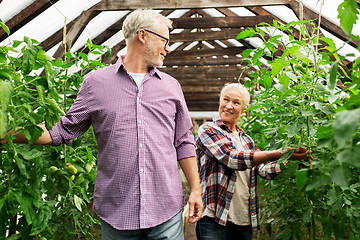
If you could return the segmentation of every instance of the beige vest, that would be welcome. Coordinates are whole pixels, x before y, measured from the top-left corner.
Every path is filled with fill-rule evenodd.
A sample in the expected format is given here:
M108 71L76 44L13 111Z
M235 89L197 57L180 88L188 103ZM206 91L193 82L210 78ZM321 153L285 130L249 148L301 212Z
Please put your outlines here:
M250 175L251 169L248 169L244 171L236 171L237 179L235 185L235 190L231 201L229 210L228 221L229 221L237 225L243 226L250 225L249 201L250 197L249 189L250 183ZM243 144L240 138L238 132L233 132L229 134L238 151L244 150ZM210 208L205 208L203 215L204 216L215 218L215 212L209 209Z

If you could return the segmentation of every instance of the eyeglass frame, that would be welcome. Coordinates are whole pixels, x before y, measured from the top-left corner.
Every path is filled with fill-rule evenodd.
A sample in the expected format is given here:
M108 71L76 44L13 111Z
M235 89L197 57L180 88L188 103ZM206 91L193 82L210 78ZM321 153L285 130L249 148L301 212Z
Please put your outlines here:
M141 29L147 32L151 33L167 41L165 43L165 49L168 45L169 47L169 40L171 40L157 33L147 29ZM138 29L137 34L139 31Z

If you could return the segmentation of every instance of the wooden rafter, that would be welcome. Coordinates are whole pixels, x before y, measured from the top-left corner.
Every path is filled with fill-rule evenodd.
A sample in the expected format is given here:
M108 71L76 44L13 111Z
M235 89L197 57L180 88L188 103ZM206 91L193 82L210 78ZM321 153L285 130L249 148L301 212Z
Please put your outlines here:
M264 22L270 24L275 20L281 23L288 24L267 11L263 6L273 6L280 5L285 6L292 10L300 20L299 0L209 0L205 1L165 0L102 0L66 25L66 40L74 45L80 35L91 20L100 13L104 11L118 11L133 10L137 8L148 8L159 9L163 15L167 16L178 9L188 10L180 17L172 17L173 23L173 28L170 32L170 45L176 44L177 48L167 55L161 70L174 76L182 86L189 109L193 111L199 110L216 111L218 106L219 92L223 85L228 82L246 81L250 71L257 71L243 62L242 53L245 49L255 48L248 39L239 40L239 45L234 39L244 28L253 27ZM52 5L49 0L36 0L7 23L12 33L36 17ZM121 30L126 15L106 29L91 41L95 44L103 44ZM335 24L323 17L321 27L340 39L348 41L351 46L357 46L359 42L352 40ZM63 29L59 30L40 44L46 52L63 40ZM126 41L122 40L113 46L111 56L103 61L110 64L115 62L119 52L126 47ZM243 7L250 11L255 16L240 16L229 9L231 7ZM318 20L318 14L312 10L304 6L303 19L313 19ZM60 45L53 57L62 57L64 53L64 45ZM214 17L205 9L213 8L220 13L221 17ZM0 28L0 38L6 39L6 34ZM294 37L298 39L299 35L297 30L293 29ZM50 0L53 4L59 0ZM238 78L242 72L241 80ZM265 39L269 36L264 35Z
M269 0L265 1L261 0L226 0L228 1L220 0L194 1L182 0L167 0L169 1L157 0L144 1L142 0L124 0L120 1L116 0L102 0L100 5L99 3L94 9L103 11L106 10L121 10L128 9L147 8L150 6L155 9L177 9L200 8L227 7L252 6L260 6L269 5L267 6L276 5L280 5L289 4L295 0Z
M10 30L10 34L12 34L36 17L48 8L53 4L57 2L59 0L52 0L51 2L48 0L37 0L24 9L5 23L8 27ZM7 35L4 30L0 27L0 41L2 41L6 39Z

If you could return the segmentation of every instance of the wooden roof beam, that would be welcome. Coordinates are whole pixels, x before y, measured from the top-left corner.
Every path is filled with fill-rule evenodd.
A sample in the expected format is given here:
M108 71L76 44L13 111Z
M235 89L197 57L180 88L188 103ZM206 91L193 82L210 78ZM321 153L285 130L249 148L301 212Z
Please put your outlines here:
M241 54L244 50L246 48L240 47L228 47L230 48L214 49L193 49L180 51L174 50L176 51L171 52L166 56L165 60L172 59L183 59L186 57L202 57L221 56L228 55L228 56L232 55L233 56L237 54Z
M169 0L165 1L161 0L151 0L147 1L139 0L121 0L123 1L115 0L103 0L94 8L97 10L121 10L128 9L147 8L152 5L154 9L177 9L200 8L205 8L228 7L235 7L258 6L263 6L282 5L291 3L296 0L269 0L265 1L261 0L215 0L199 1L177 0Z
M321 20L321 28L322 28L329 32L333 35L346 42L349 41L349 44L354 47L357 48L357 47L360 43L360 41L353 40L347 35L346 35L340 27L333 23L328 19L322 15ZM315 12L307 7L303 5L303 10L304 10L303 14L304 20L314 20L318 23L319 14ZM300 10L299 3L292 3L290 5L292 9L298 18L300 19Z
M8 27L10 30L10 35L17 31L18 30L26 24L35 18L59 0L52 0L51 2L47 0L37 0L24 9L5 23ZM8 37L7 33L1 28L0 29L0 41L2 41Z
M201 32L181 33L171 35L170 42L184 42L191 41L189 42L198 41L203 41L220 40L233 39L240 33L241 29L229 29L231 30L226 29L226 30L219 31L205 32Z

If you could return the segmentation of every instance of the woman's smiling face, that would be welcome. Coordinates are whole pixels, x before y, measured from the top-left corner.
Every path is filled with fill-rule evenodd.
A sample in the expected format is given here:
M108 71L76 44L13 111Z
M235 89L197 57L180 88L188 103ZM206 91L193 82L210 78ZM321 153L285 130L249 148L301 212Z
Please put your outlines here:
M236 128L235 127L241 115L245 112L246 108L243 97L241 92L238 88L234 87L233 87L226 89L222 94L220 98L219 111L220 120L232 131L236 130Z

